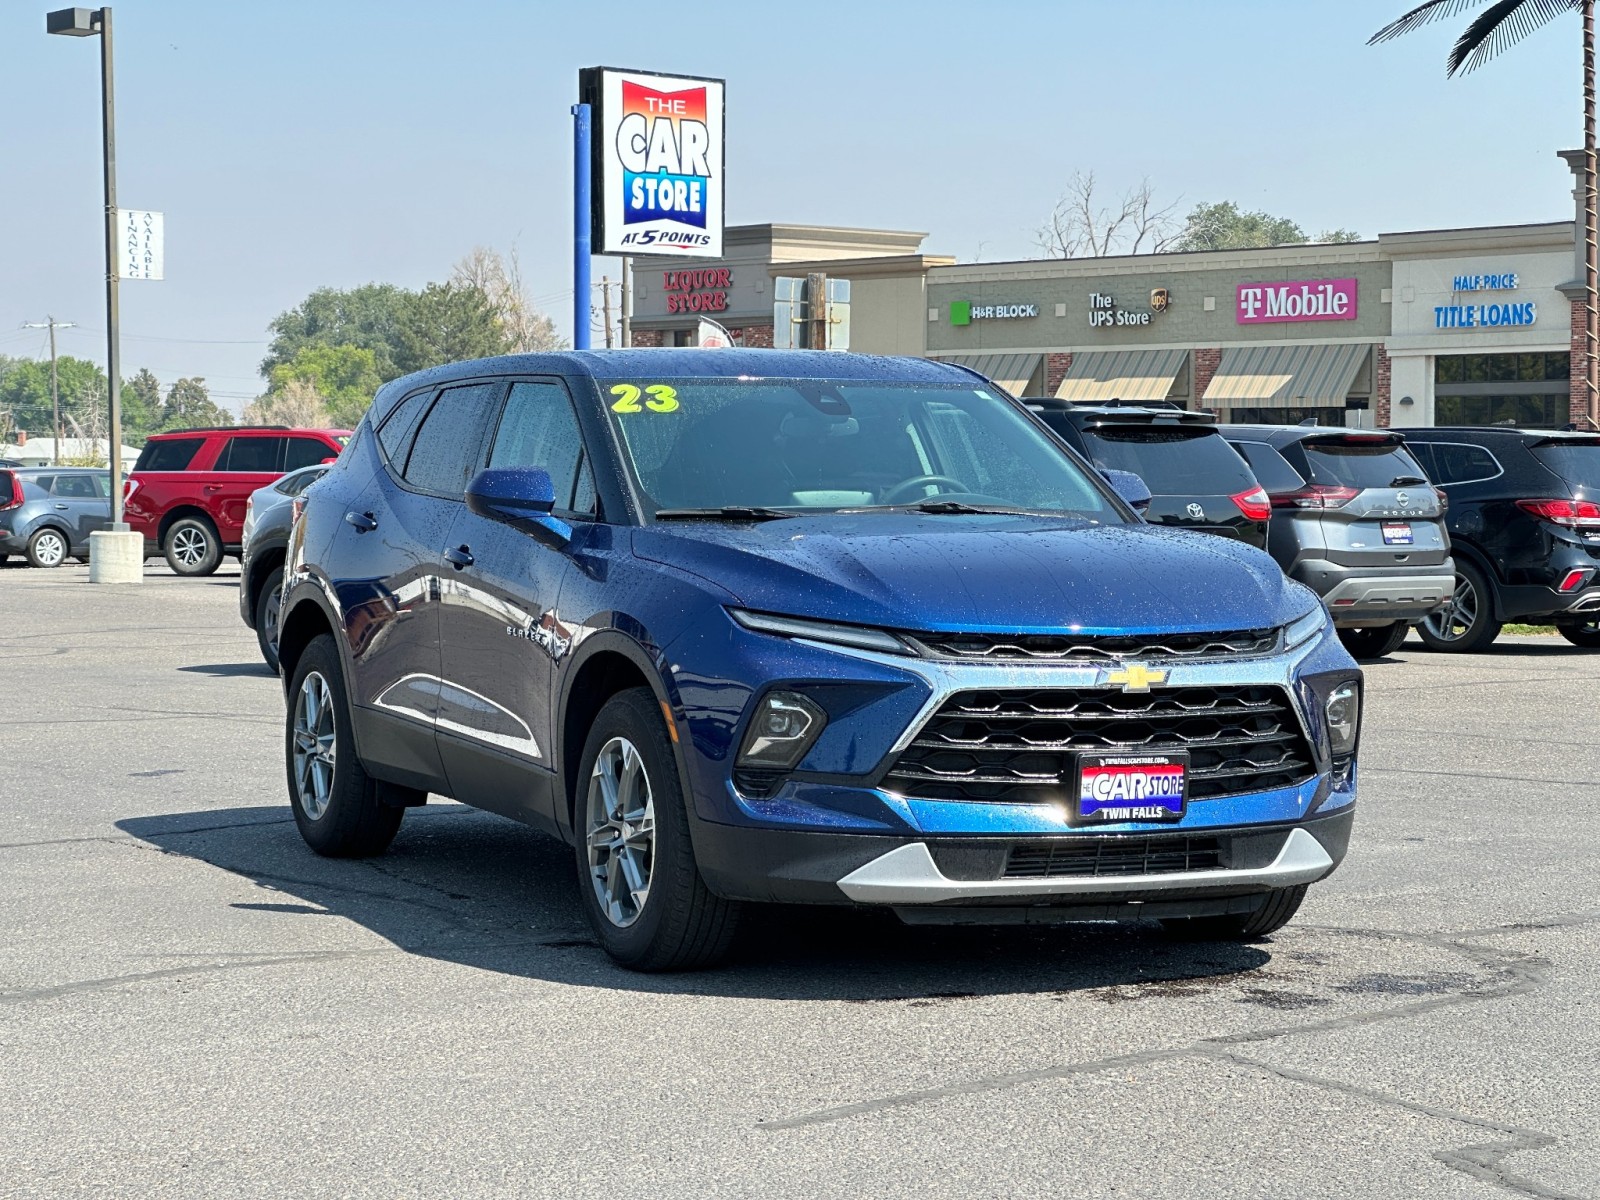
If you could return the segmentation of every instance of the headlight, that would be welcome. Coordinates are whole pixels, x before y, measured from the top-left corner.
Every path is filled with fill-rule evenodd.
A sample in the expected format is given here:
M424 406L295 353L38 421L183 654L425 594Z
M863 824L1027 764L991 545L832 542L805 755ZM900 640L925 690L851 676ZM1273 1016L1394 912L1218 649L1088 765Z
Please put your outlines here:
M1329 695L1325 709L1331 749L1334 756L1347 756L1354 753L1359 731L1361 699L1359 683L1353 681L1337 685Z
M776 690L763 695L753 713L738 758L738 765L783 770L793 769L815 741L826 723L826 714L813 701L795 692Z
M1326 611L1319 603L1316 607L1287 626L1285 637L1285 650L1291 650L1304 644L1320 633L1332 621Z
M914 653L906 643L892 634L880 629L753 612L740 609L728 609L734 620L747 629L782 636L900 655L910 655Z

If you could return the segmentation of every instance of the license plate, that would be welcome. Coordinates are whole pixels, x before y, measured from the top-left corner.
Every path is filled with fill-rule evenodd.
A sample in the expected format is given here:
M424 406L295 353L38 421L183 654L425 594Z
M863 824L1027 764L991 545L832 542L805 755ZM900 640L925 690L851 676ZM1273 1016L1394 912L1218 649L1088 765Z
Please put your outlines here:
M1127 754L1099 752L1080 754L1075 819L1078 824L1181 820L1186 808L1188 754L1183 752L1159 754Z
M1384 545L1412 545L1414 541L1412 526L1408 523L1402 522L1384 522L1381 527Z

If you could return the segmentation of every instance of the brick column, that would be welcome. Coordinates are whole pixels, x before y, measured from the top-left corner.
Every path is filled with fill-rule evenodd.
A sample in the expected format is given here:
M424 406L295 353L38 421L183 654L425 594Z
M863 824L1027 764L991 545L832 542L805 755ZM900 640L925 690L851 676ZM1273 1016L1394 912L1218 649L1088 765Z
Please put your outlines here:
M644 329L634 328L631 333L631 346L638 348L660 348L663 344L664 331L657 329Z
M1046 355L1045 396L1054 397L1062 381L1070 369L1074 357L1072 353L1052 353Z
M1191 397L1194 408L1198 410L1204 408L1204 395L1219 367L1222 355L1221 348L1197 348L1192 352L1191 383Z
M1376 428L1389 428L1391 424L1391 361L1383 344L1377 344L1374 349L1374 371L1372 401L1375 410L1374 421Z
M771 324L743 326L729 331L742 336L742 345L747 348L773 348L774 328Z
M1587 311L1584 303L1575 301L1570 304L1570 363L1569 386L1569 419L1580 428L1587 428L1588 402L1586 377L1587 355Z

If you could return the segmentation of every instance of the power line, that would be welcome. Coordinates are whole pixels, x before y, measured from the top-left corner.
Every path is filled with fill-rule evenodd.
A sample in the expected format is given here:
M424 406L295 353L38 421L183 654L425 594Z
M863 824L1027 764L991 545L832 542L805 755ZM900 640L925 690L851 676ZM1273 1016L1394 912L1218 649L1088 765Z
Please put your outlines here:
M232 340L222 339L195 339L121 333L122 339L183 344L238 345L271 345L271 339ZM83 333L95 336L103 335L104 331L86 327L80 327Z

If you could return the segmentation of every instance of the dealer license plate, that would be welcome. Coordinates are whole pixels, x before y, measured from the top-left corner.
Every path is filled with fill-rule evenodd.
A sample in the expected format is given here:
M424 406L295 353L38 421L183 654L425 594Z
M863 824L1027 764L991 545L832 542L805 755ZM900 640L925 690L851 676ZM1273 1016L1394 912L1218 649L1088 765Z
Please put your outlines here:
M1125 822L1176 821L1184 816L1187 794L1188 753L1183 752L1156 754L1129 754L1096 752L1079 755L1077 799L1074 815L1078 824Z
M1412 545L1414 541L1412 526L1405 522L1384 522L1381 527L1384 545Z

